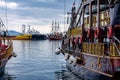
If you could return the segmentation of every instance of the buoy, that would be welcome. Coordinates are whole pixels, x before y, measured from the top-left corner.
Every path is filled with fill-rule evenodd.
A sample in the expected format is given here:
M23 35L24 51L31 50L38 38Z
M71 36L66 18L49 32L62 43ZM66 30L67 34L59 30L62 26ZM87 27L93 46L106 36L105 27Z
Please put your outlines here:
M65 53L65 60L67 61L70 57L71 56L67 53Z
M55 55L56 53L57 55L61 53L61 49L59 48L58 47L55 51Z
M69 59L69 63L75 65L76 65L76 63L77 59L71 55Z
M75 67L77 61L78 60L74 57L72 61L74 62L72 63Z
M13 57L17 57L17 55L14 51L12 54Z

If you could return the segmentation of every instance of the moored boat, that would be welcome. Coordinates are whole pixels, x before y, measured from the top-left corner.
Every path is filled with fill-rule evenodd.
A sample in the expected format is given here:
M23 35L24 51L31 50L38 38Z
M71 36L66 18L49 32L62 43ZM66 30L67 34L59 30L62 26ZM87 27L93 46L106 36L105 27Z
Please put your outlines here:
M62 40L62 35L63 37L61 30L60 32L59 22L57 25L57 22L52 22L52 29L49 35L49 40Z
M26 33L25 31L25 27L27 26L23 25L23 27L22 34L15 37L14 39L17 40L46 40L47 38L48 37L44 34L40 34L40 32L36 30L33 29L32 31L29 25L28 27L29 27Z
M120 8L120 0L82 0L77 11L76 12L75 1L74 3L71 12L68 14L71 14L71 20L68 31L67 32L63 39L62 45L62 49L61 50L65 57L67 63L66 64L69 70L70 70L75 74L85 79L92 80L118 80L120 77Z
M0 24L1 22L0 27L1 25L0 30L0 75L4 74L5 68L6 65L9 59L14 55L13 52L13 45L12 41L8 38L10 37L6 37L10 35L9 34L6 29L4 24L3 24L2 20L0 20Z

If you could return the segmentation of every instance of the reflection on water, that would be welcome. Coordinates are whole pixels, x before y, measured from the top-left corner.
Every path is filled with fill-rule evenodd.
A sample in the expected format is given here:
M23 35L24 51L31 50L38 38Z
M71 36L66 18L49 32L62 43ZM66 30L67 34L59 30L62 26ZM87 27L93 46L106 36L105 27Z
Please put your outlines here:
M0 80L77 80L78 79L71 79L69 78L67 79L68 75L66 77L62 78L61 75L64 75L68 73L68 69L67 71L65 64L64 57L62 54L58 55L55 55L54 50L59 47L61 46L61 41L51 41L47 40L39 41L21 41L17 40L19 41L13 41L14 45L14 51L16 52L17 56L16 58L11 58L7 64L6 67L5 75L0 78ZM71 77L71 72L70 75Z
M55 72L56 76L56 79L54 80L83 80L79 78L81 77L79 77L76 75L75 75L66 69L64 70L57 71Z
M14 80L15 77L11 75L9 75L9 74L5 72L6 73L2 76L0 76L0 80Z

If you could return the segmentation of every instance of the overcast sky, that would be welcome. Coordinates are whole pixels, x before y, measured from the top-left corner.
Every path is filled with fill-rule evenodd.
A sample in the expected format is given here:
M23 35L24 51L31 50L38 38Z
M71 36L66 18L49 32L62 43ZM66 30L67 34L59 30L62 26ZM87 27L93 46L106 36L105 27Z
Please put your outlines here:
M8 26L8 30L15 30L21 32L22 32L22 24L25 24L27 27L27 25L31 25L31 27L33 27L38 30L42 33L49 33L51 29L51 26L52 20L57 19L59 21L61 29L63 30L64 26L63 27L64 19L64 0L6 0L7 4L7 16L6 13L6 7L5 0L0 0L0 15L3 20L4 24ZM70 11L70 10L72 6L72 4L74 0L65 0L66 2L66 11ZM75 1L79 1L81 0L77 0ZM7 17L7 21L6 19Z

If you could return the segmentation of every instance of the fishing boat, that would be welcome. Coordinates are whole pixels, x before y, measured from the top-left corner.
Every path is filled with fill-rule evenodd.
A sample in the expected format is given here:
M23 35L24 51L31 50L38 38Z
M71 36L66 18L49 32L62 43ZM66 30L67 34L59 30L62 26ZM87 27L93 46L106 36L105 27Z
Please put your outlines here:
M3 22L1 18L0 20L0 24L1 22L0 27L0 75L4 74L5 68L6 65L9 59L14 55L15 55L13 52L13 44L11 40L10 41L9 37L6 37L10 35L9 34L5 27L4 23Z
M46 40L47 38L48 37L44 34L39 34L41 33L33 28L32 30L31 27L32 26L28 25L28 29L26 33L26 26L24 24L22 27L22 34L15 37L14 39L19 40Z
M73 73L80 77L85 79L86 80L119 80L120 78L120 8L120 0L82 0L77 9L74 1L71 11L72 12L68 12L68 15L71 15L69 28L68 29L66 34L63 38L62 44L61 51L65 56L66 64L67 68Z
M49 40L62 40L62 32L60 31L59 22L58 25L56 21L54 22L52 22L52 29L49 35Z

